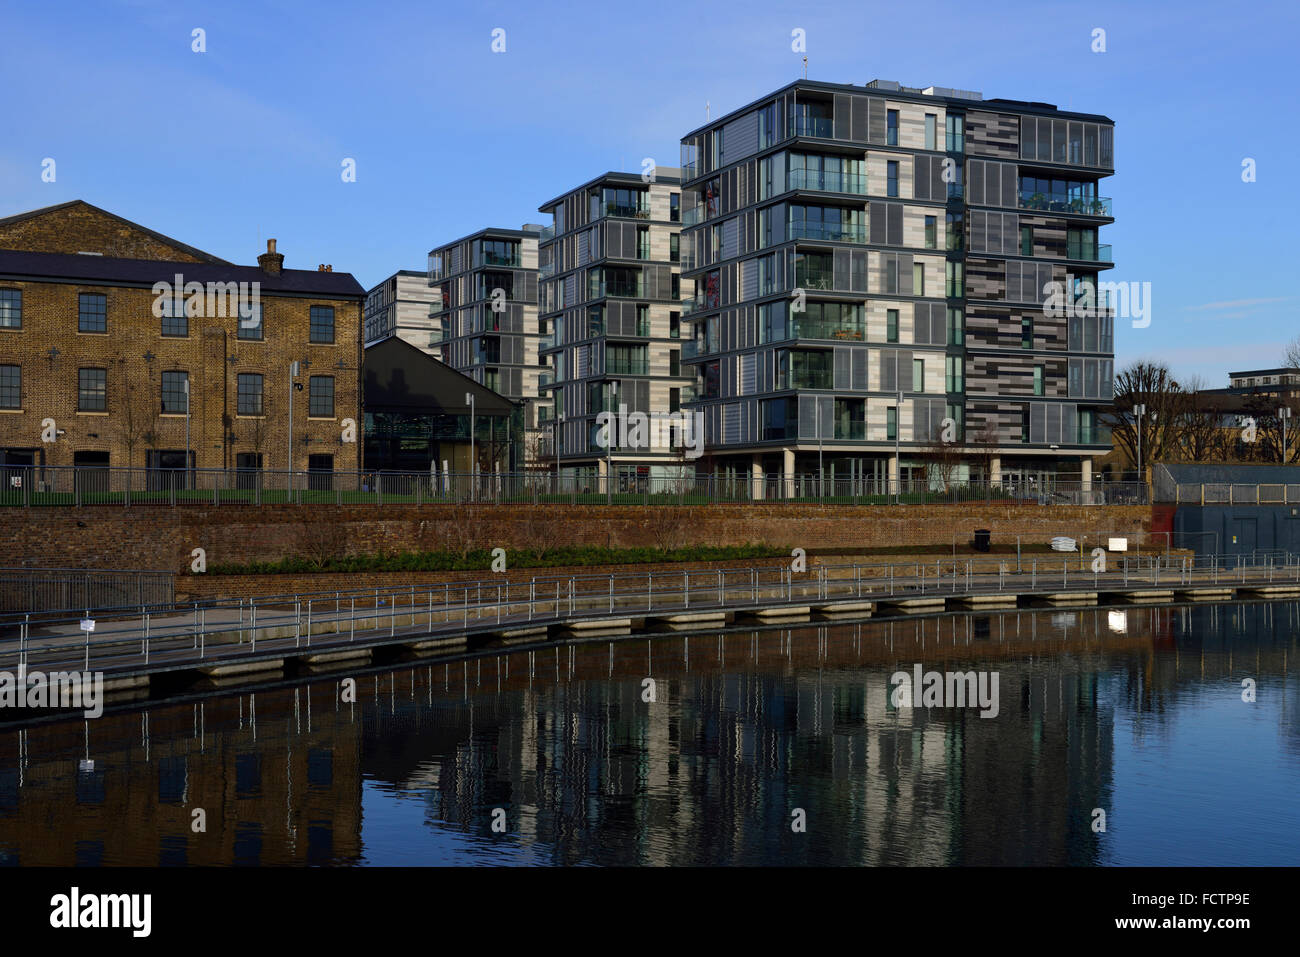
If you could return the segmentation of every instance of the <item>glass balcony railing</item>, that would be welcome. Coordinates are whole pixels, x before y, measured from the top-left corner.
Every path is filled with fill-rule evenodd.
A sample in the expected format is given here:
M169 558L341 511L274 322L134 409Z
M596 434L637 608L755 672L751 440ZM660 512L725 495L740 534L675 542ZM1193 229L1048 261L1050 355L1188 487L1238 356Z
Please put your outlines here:
M1078 244L1070 243L1067 249L1067 259L1074 261L1113 263L1112 246L1108 244L1095 245L1091 244Z
M827 172L803 169L791 169L788 175L788 188L864 195L867 191L867 179L865 175L840 172Z
M800 370L788 372L780 372L777 376L777 389L831 389L833 380L832 371L828 370Z
M648 358L621 358L614 356L607 356L605 373L612 375L649 375L649 370Z
M845 341L866 341L866 325L862 322L839 322L799 317L797 313L790 326L791 338L796 338Z
M833 276L831 270L810 270L796 269L795 286L800 289L807 290L831 290L833 286Z
M683 340L681 345L682 359L689 359L718 352L719 345L718 341L698 340Z
M506 266L511 267L518 267L522 264L518 252L513 254L505 255L494 253L485 253L481 254L481 262L476 265Z
M831 118L819 118L804 117L800 118L791 118L789 125L789 136L806 136L829 139L833 137L833 122Z
M861 225L802 221L789 223L789 238L845 242L866 244L866 228Z
M692 226L704 221L705 217L705 207L702 203L682 210L682 227Z
M546 351L555 348L556 344L556 335L553 331L539 336L538 343L539 351Z
M545 389L554 385L555 381L555 374L551 371L547 370L539 373L538 380L538 389Z
M834 425L834 438L838 440L865 440L866 434L866 425L864 421L849 421L837 420Z
M689 181L697 175L698 167L698 163L683 162L680 167L681 171L681 177L683 182Z
M555 275L556 271L556 265L554 261L540 266L539 267L538 274L541 279L549 278Z
M639 283L611 282L590 282L589 287L589 299L616 298L643 299L646 295L643 284Z
M718 296L703 294L681 300L681 312L684 317L702 311L718 307L720 300Z
M549 242L555 238L555 226L553 225L543 227L539 234L539 243L545 243Z
M1035 193L1029 196L1022 195L1018 197L1018 208L1048 212L1105 217L1112 217L1112 198L1106 197L1072 198L1054 194Z
M606 201L601 201L599 205L599 217L606 217L648 220L650 216L649 208L638 205L623 204Z
M449 307L445 302L439 301L435 301L430 305L430 309L428 315L432 318L443 314L449 311Z

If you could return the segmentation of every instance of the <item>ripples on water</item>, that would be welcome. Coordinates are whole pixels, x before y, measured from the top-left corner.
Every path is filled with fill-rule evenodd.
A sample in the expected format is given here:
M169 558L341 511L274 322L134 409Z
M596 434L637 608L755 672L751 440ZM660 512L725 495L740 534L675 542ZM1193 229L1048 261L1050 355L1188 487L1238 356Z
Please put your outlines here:
M609 865L1300 864L1300 739L1297 685L1289 670L1300 630L1300 608L1294 602L1183 607L1026 611L604 641L436 664L416 663L357 679L357 702L340 702L340 675L287 689L230 695L18 731L0 728L0 862L12 864L393 864ZM991 670L999 675L1000 714L986 719L969 709L896 709L889 703L890 675L920 662L928 670ZM207 812L207 833L190 831L194 808ZM1257 702L1242 702L1242 678L1257 682ZM1096 807L1107 813L1105 834L1091 828ZM646 677L655 679L655 702L642 701ZM806 831L792 830L795 811L804 812Z

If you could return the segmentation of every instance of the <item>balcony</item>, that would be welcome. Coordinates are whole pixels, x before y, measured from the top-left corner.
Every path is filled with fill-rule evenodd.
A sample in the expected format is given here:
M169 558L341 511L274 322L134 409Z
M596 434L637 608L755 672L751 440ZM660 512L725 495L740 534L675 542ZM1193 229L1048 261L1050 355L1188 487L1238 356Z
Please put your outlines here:
M589 282L588 299L593 300L604 298L647 299L643 283L603 282Z
M817 339L849 342L866 341L866 322L851 323L803 318L796 315L790 325L790 338Z
M1030 196L1018 196L1018 208L1046 212L1112 218L1112 197L1070 198L1064 196L1036 193Z
M798 289L830 291L833 289L833 275L830 269L807 270L800 268L796 268L795 285Z
M681 300L681 313L683 317L710 309L718 308L721 298L717 295L700 294Z
M867 191L867 179L865 175L857 174L829 172L801 169L794 169L788 173L788 185L790 189L798 189L850 194L865 195Z
M1072 243L1068 245L1066 258L1072 261L1090 262L1113 263L1111 244L1100 244L1100 245Z
M866 228L860 225L802 221L789 223L789 238L866 244Z
M649 208L636 205L620 204L607 201L600 201L598 211L599 217L647 220L650 218Z
M538 271L539 279L546 279L554 276L556 272L556 263L553 261L544 265L540 265Z
M789 136L804 136L828 139L833 139L833 120L829 118L817 118L806 117L802 118L791 118L789 125Z
M718 352L719 344L716 340L712 341L691 339L681 341L681 359L686 360Z
M555 228L554 224L549 226L544 226L539 234L539 244L552 241L555 237Z
M777 373L777 390L792 389L814 389L829 390L833 388L833 380L832 371L828 369L807 369Z
M557 340L556 333L554 331L540 335L538 339L538 345L539 351L547 351L555 348L557 344Z
M612 356L607 356L605 366L605 375L634 375L643 376L649 374L649 367L648 358L643 357L623 358Z
M448 312L450 308L445 302L435 301L431 306L428 314L430 318L433 318L439 316Z
M521 260L518 251L509 255L505 255L494 253L482 253L480 262L475 266L494 266L521 267Z
M705 205L699 204L682 210L682 215L681 226L686 227L696 225L705 220Z
M851 421L837 420L834 424L834 440L866 440L866 425L864 421Z

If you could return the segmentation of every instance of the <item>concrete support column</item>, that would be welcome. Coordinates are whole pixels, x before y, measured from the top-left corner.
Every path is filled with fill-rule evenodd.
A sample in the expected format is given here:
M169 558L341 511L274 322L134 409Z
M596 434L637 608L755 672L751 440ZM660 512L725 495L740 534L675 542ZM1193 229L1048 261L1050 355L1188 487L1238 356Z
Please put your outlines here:
M1083 459L1081 465L1081 489L1086 492L1091 491L1092 485L1092 459Z
M1000 484L1002 480L1002 464L1000 456L992 456L990 460L990 474L989 479L991 484L995 486Z
M793 449L788 448L783 450L783 464L782 469L784 477L785 493L785 498L792 498L795 493L795 483L794 479L795 467L795 454Z
M887 492L891 495L900 490L899 481L899 460L897 456L890 455L888 459L887 472L887 477L888 483Z
M751 475L752 479L751 486L751 498L756 501L764 499L764 484L763 479L762 456L759 454L752 454Z

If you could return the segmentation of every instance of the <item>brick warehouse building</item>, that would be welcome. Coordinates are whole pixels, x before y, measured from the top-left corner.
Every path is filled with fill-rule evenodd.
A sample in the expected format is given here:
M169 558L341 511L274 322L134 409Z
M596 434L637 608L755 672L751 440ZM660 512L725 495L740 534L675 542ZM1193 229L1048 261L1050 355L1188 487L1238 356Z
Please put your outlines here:
M187 446L192 467L285 469L288 464L290 366L300 363L293 403L293 468L320 471L359 469L362 448L361 329L364 290L352 276L323 266L315 270L286 269L272 239L254 267L235 265L79 200L0 219L0 468L75 466L90 468L184 468ZM205 297L188 311L158 294L155 283L177 284L177 276L206 290L245 289L248 298ZM343 419L357 422L356 442L343 441Z

